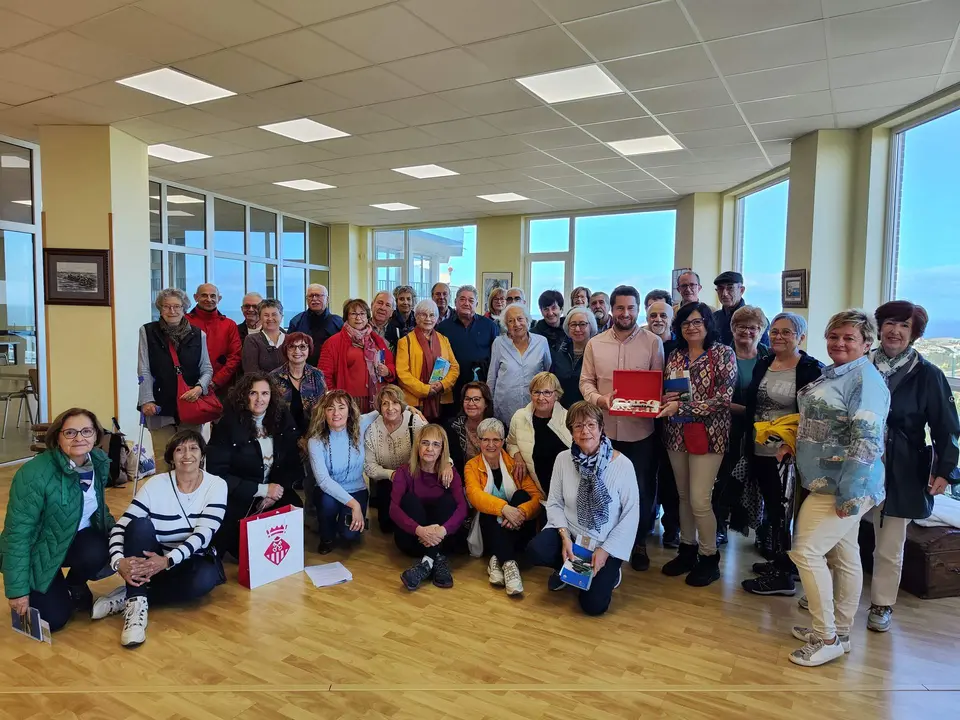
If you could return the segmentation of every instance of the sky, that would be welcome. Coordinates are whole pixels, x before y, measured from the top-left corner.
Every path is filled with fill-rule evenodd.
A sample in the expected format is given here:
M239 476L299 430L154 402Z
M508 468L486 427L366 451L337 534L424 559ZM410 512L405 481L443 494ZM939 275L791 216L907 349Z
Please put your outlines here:
M759 306L770 320L781 311L781 273L785 266L787 213L789 181L785 181L744 197L742 268L745 288L744 299L747 304Z

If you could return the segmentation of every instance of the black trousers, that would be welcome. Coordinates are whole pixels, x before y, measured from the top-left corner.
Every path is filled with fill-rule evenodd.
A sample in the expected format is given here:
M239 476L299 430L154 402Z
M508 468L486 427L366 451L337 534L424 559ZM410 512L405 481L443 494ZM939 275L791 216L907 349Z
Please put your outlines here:
M665 445L659 436L656 440L655 454L657 479L657 492L659 504L663 509L661 523L664 533L678 533L680 528L679 517L679 496L673 471Z
M620 578L621 560L610 556L602 569L594 576L589 590L580 590L578 599L581 608L586 615L597 616L607 612L612 598L612 593ZM562 553L562 541L556 528L548 528L537 534L526 548L526 559L531 565L546 566L558 571L563 566Z
M29 595L29 605L38 610L42 619L49 623L51 631L57 631L64 627L73 615L75 608L74 595L78 593L89 593L86 583L95 578L98 574L109 562L108 540L106 535L91 526L76 534L61 565L70 569L65 578L62 571L57 571L49 587L45 592L31 591Z
M382 532L387 533L393 532L394 526L389 514L392 489L392 480L384 479L376 480L375 491L375 505L377 510L378 520L378 524Z
M791 525L792 517L788 517L788 506L793 505L785 497L782 479L780 473L778 460L774 457L753 456L750 460L750 470L757 482L764 502L764 518L768 528L771 548L775 562L783 564L786 569L793 565L787 554L791 547Z
M207 594L216 586L225 582L225 576L220 559L214 554L194 555L167 570L162 571L153 576L147 583L138 587L126 584L127 599L140 596L148 598L149 602L156 605L194 600ZM148 518L137 518L128 524L124 533L124 557L146 557L145 552L150 551L159 555L164 552L157 538L155 526Z
M227 504L223 521L213 540L213 544L220 556L228 552L238 560L240 556L240 521L250 515L257 514L260 498L255 498L254 502L228 497ZM297 492L291 489L285 489L281 498L270 509L288 506L302 507L303 503Z
M652 435L643 440L628 442L612 440L613 448L627 457L633 465L637 479L640 498L640 517L635 545L646 545L646 536L653 527L654 517L654 511L657 503L656 438Z
M528 544L533 536L535 525L533 519L529 519L517 530L510 529L498 523L498 516L481 513L478 516L485 552L498 558L501 564L510 561L516 561L518 556ZM517 507L521 504L530 501L530 496L526 491L518 490L514 494L508 504L513 507Z
M405 493L401 499L400 504L401 509L420 526L424 526L436 524L442 525L453 515L457 508L456 501L448 489L435 501L424 501L411 492ZM406 532L397 526L394 532L395 545L404 553L414 557L428 556L435 559L438 554L446 553L446 548L452 539L452 535L448 534L440 544L432 547L427 547L422 544L417 536Z

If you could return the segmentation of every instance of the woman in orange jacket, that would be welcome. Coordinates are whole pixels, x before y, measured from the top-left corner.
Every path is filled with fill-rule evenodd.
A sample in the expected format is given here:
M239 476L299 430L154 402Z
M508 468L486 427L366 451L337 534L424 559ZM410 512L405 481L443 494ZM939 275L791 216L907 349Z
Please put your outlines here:
M503 449L505 430L501 421L495 418L487 418L479 424L477 432L482 452L465 465L465 491L469 502L478 512L469 540L473 554L481 554L484 544L491 554L488 566L488 575L491 585L505 586L507 595L517 595L524 591L516 559L536 531L533 520L539 512L543 496L528 473L517 484L513 477L514 461Z

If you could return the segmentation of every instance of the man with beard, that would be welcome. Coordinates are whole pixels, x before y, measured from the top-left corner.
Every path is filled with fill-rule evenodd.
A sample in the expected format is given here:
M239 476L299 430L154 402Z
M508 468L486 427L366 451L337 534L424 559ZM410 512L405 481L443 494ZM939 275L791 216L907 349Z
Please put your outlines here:
M206 333L207 351L213 370L213 376L208 388L208 392L214 392L223 399L224 392L232 383L241 361L241 344L236 323L218 311L218 304L221 299L217 286L209 283L199 285L193 298L197 303L185 317L195 327Z
M338 332L343 326L343 319L339 316L331 313L328 307L328 292L326 287L320 284L310 284L306 291L307 310L296 315L289 325L288 333L303 332L310 335L313 340L314 347L307 359L307 363L316 367L323 343Z
M613 318L609 311L609 298L605 292L596 292L591 295L589 305L597 321L598 329L598 333L604 332L613 326Z
M609 410L616 390L613 385L613 370L662 370L664 365L663 344L659 336L638 326L640 295L633 286L618 286L611 295L614 325L610 329L595 336L588 342L584 354L580 385L583 398L603 409L605 430L615 449L630 459L634 467L640 492L641 508L638 532L631 558L631 565L635 570L644 571L650 567L646 547L646 535L656 496L656 442L653 419L609 415Z

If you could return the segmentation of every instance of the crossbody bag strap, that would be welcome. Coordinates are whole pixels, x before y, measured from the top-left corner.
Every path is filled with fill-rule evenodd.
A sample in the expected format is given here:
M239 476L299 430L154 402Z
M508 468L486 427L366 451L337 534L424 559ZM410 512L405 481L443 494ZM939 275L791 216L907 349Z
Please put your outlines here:
M176 374L182 376L182 372L178 354L172 341L169 340L168 347L175 370Z
M414 432L413 428L414 416L412 412L410 414L410 418L408 422L408 429L409 437L411 448L415 447L414 446Z
M195 526L191 521L180 499L175 480L175 471L170 471L169 476L173 492L185 520L190 527L191 531L195 531Z

